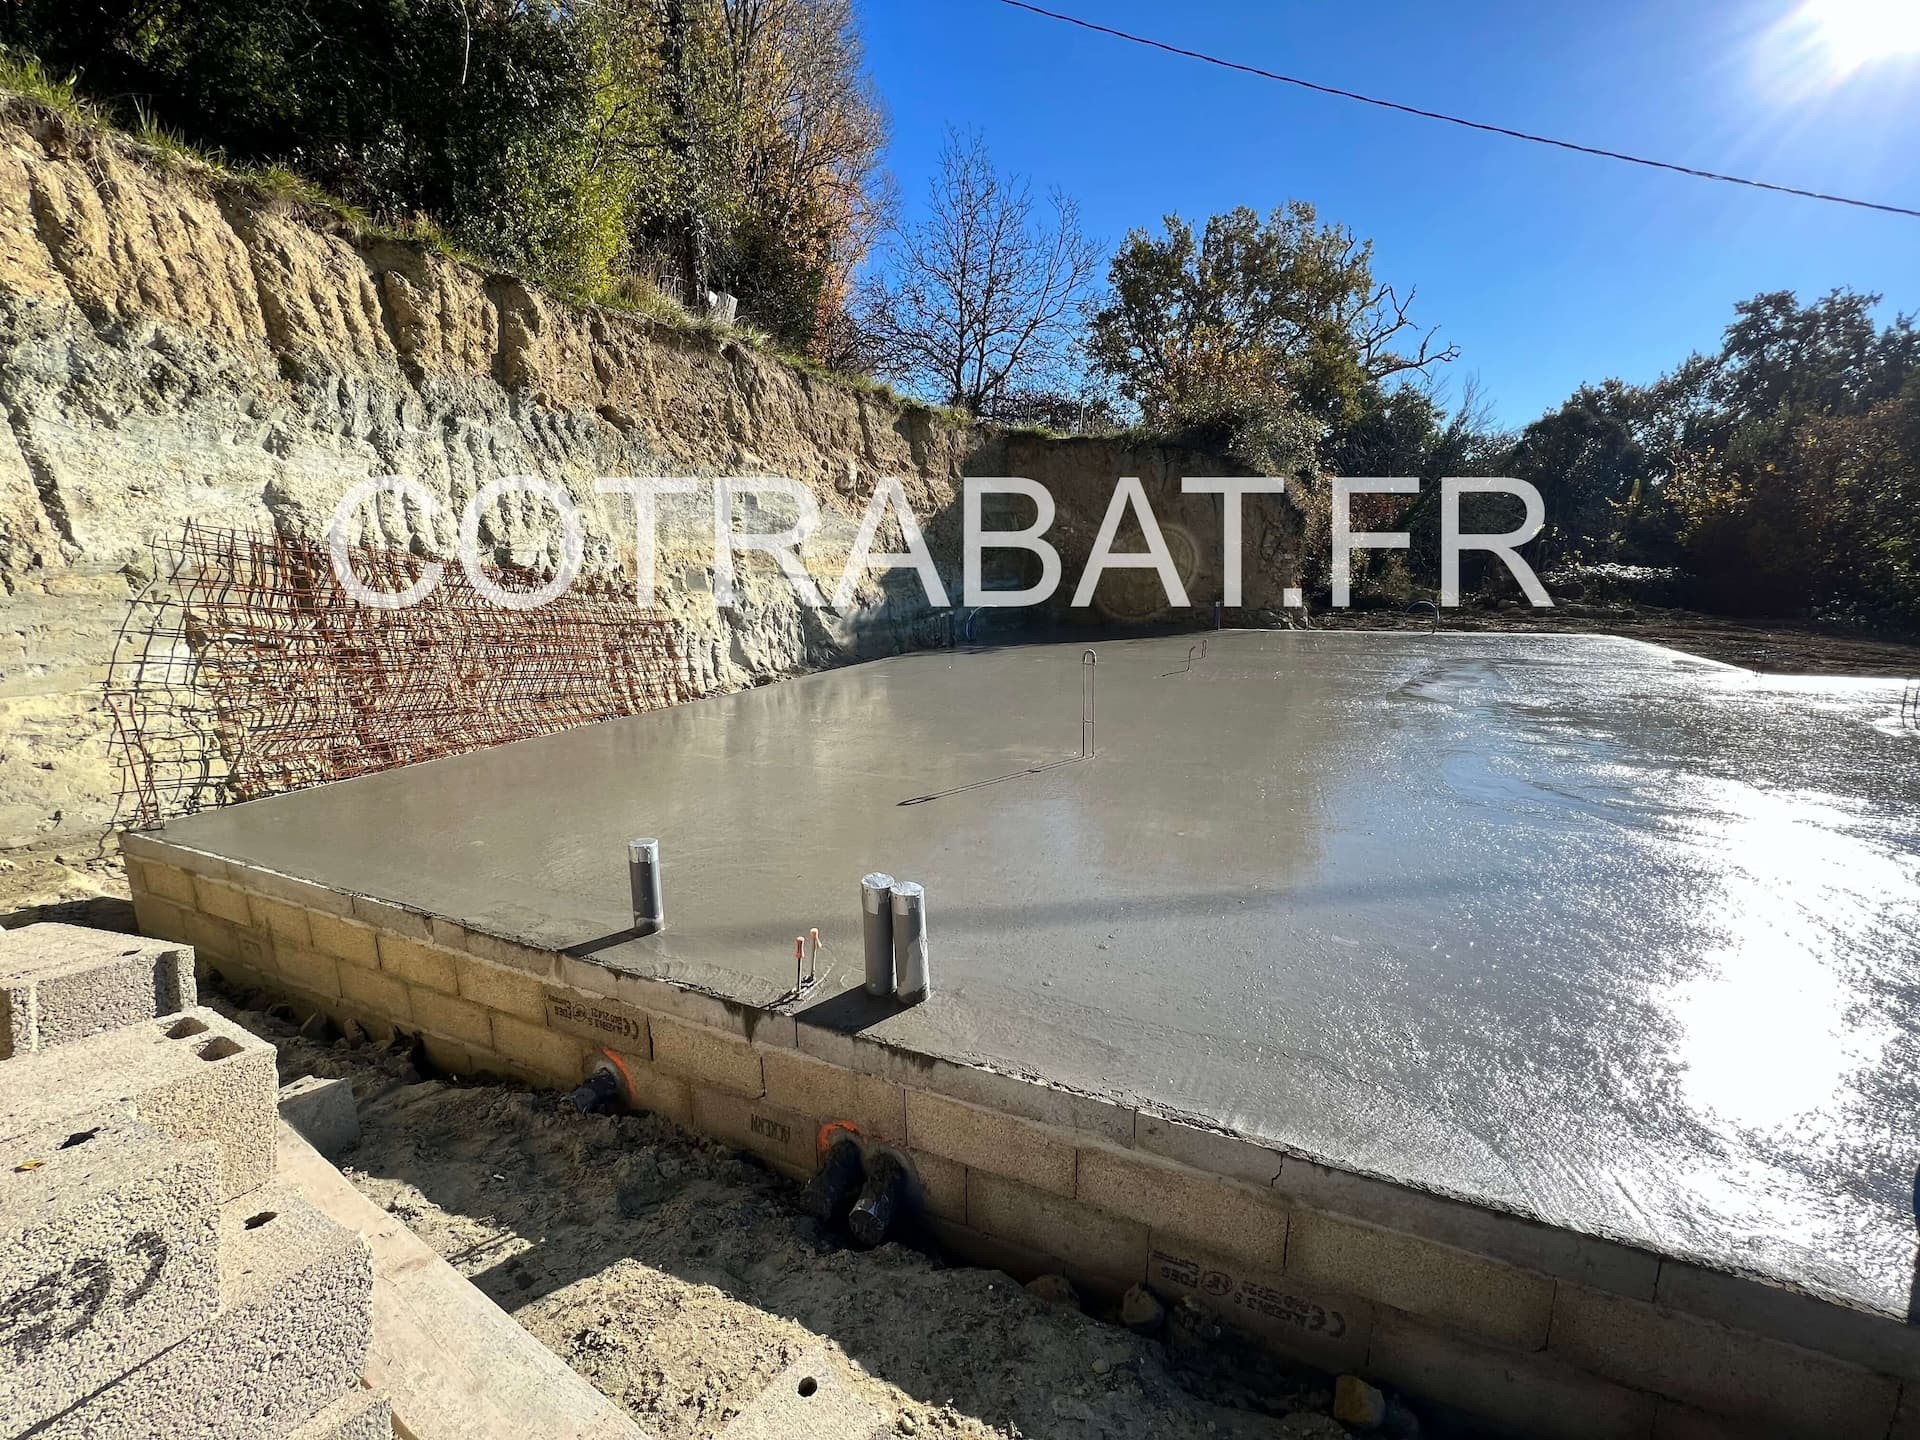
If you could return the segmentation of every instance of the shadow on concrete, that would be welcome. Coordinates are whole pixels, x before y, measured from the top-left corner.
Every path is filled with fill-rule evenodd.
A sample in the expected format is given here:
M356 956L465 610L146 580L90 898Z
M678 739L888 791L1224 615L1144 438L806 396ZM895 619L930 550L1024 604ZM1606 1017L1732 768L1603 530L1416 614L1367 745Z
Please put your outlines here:
M562 949L561 953L573 958L589 959L604 951L644 938L635 928L629 927Z
M1913 1266L1913 1277L1905 1321L1910 1325L1920 1324L1920 1244L1917 1244ZM1920 1169L1915 1170L1912 1192L1912 1204L1915 1221L1917 1240L1920 1240Z
M799 1023L842 1034L858 1034L908 1008L894 997L874 997L862 985L856 986L795 1012L794 1018Z

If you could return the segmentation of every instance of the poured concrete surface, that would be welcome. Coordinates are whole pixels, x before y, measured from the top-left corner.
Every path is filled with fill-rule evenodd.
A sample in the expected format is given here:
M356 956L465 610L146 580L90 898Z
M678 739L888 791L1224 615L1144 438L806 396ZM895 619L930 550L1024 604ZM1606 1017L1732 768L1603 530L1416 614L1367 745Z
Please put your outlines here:
M1898 682L1767 679L1625 640L1596 637L1250 633L1217 634L1188 668L1189 638L1099 643L1096 758L1028 774L1079 749L1081 646L910 655L174 822L166 839L507 934L766 1003L792 984L792 937L817 924L827 940L820 997L859 983L858 878L877 868L927 885L936 998L867 1027L881 1038L1202 1117L1321 1157L1905 1313L1914 1276L1913 1190L1920 1157L1915 1009L1920 997L1920 738L1901 729ZM670 929L629 940L624 840L662 837ZM899 803L1011 773L1015 777L917 804Z

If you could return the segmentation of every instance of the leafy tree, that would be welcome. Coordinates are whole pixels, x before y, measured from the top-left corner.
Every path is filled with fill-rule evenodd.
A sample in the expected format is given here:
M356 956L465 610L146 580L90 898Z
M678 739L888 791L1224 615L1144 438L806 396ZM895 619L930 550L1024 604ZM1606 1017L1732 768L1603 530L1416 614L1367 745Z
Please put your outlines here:
M1057 191L1041 206L1025 179L995 171L981 137L950 132L929 190L926 218L889 230L880 268L862 300L861 323L870 355L878 371L930 388L946 402L980 412L1009 390L1042 385L1059 377L1076 332L1078 308L1098 265L1098 250L1080 231L1076 205Z
M566 8L525 7L505 0L301 0L262 6L234 0L81 0L23 0L0 11L0 38L78 75L86 89L238 161L284 165L365 209L393 215L430 214L470 247L549 270L567 284L595 284L622 243L622 184L603 172L592 144L601 116L602 57L597 32Z
M628 0L619 23L638 40L617 140L644 178L633 205L633 244L638 263L692 304L709 288L735 293L746 317L796 348L826 359L858 265L886 213L888 196L878 168L886 126L865 73L850 0Z
M1371 242L1357 240L1347 228L1319 222L1313 205L1294 200L1264 219L1247 207L1210 218L1199 236L1179 215L1166 216L1162 236L1133 230L1110 264L1108 296L1091 311L1086 354L1095 370L1111 379L1152 425L1207 423L1279 408L1283 400L1334 432L1354 422L1388 379L1427 372L1458 354L1453 346L1435 348L1433 331L1420 335L1408 315L1413 298L1373 279Z
M238 161L283 166L380 216L430 216L467 249L532 271L578 297L600 297L620 272L654 273L691 305L710 286L739 294L747 316L795 348L817 348L874 227L883 121L864 76L850 0L600 0L529 6L510 0L99 0L19 0L0 9L0 41L79 75L85 91Z

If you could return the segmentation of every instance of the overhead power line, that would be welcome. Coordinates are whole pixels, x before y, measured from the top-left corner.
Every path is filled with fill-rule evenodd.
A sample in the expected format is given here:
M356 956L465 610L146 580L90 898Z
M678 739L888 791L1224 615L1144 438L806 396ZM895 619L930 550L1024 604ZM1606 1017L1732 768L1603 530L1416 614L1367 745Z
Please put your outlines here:
M1399 113L1523 141L1668 172L1814 200L1920 219L1920 209L1844 196L1718 172L1565 140L1474 120L1322 84L1194 50L1041 7L1026 0L999 0L1003 5L1110 37L1206 64Z

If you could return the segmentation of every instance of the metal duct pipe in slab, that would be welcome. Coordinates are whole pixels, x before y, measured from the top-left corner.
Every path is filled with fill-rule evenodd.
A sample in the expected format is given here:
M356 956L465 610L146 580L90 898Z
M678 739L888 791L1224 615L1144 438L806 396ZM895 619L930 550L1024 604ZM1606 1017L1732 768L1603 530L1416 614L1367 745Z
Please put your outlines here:
M923 886L913 882L896 882L890 892L892 918L893 962L896 994L904 1004L917 1004L928 998L931 989Z
M862 877L861 889L865 976L864 988L871 996L884 997L893 993L895 975L890 896L894 883L892 875L876 872Z
M639 838L629 841L629 866L634 934L644 936L661 932L665 924L659 842L656 838Z

